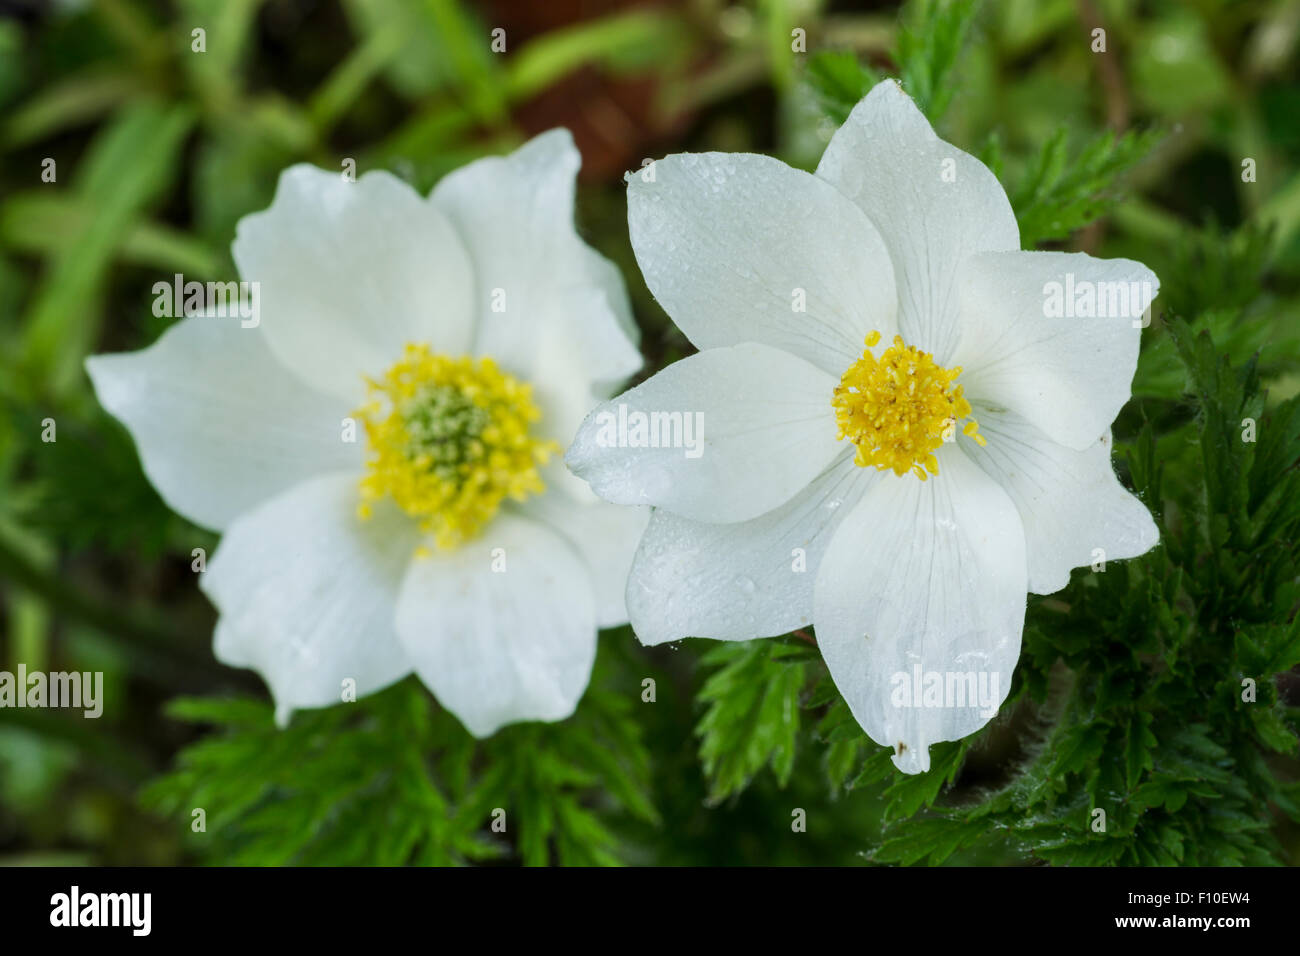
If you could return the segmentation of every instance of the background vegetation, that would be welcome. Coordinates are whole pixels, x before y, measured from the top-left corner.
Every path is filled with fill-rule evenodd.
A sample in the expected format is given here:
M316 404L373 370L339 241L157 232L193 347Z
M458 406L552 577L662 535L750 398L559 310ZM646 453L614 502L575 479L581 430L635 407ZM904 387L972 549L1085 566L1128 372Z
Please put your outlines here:
M1295 864L1300 858L1297 744L1300 461L1300 1L1032 0L895 4L778 0L551 0L204 0L5 3L0 36L0 668L104 670L108 705L98 722L62 711L0 710L0 862L63 863L941 863ZM628 246L621 172L671 151L759 150L811 168L836 125L877 76L899 75L945 137L986 159L1012 195L1025 244L1142 259L1163 281L1130 404L1116 425L1117 467L1158 516L1163 544L1145 559L1075 573L1067 591L1030 601L1024 650L1009 704L981 735L935 749L929 775L902 778L850 718L807 635L734 646L698 641L647 651L624 629L604 634L594 681L574 719L558 725L520 725L477 743L413 679L354 705L300 714L286 732L274 731L261 682L215 664L209 648L214 613L196 588L189 553L216 541L167 510L143 476L130 437L96 405L81 366L87 353L141 348L162 332L148 290L160 278L235 279L228 248L237 219L268 204L278 171L294 161L391 169L425 191L446 171L558 124L571 127L585 156L578 219L588 240L624 268L643 330L649 374L690 349L646 291ZM506 53L489 51L491 28L506 29ZM496 807L508 811L505 835L487 826ZM43 419L57 420L57 443L41 442ZM191 832L192 808L207 810L206 832ZM1107 832L1090 829L1093 808L1107 810ZM206 30L206 53L191 52L193 28ZM1257 701L1241 701L1242 679L1257 681ZM641 700L644 678L656 679L657 701ZM1242 441L1245 418L1257 420L1257 442ZM794 810L806 811L807 832L791 830ZM45 159L56 161L56 182L41 181Z

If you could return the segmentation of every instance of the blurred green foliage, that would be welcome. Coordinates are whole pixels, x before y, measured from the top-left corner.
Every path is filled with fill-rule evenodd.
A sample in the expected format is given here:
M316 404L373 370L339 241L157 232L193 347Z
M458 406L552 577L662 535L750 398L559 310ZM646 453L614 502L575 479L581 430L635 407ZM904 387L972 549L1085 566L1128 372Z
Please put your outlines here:
M1021 862L1219 863L1300 861L1296 787L1297 460L1300 456L1300 96L1298 0L1017 0L896 4L782 0L564 4L446 0L97 0L27 5L0 27L0 668L104 669L113 705L94 723L53 711L0 712L0 860L105 863L447 862L688 863ZM899 76L945 137L987 161L1012 196L1025 243L1141 259L1163 280L1130 403L1116 425L1117 463L1160 521L1163 543L1151 556L1097 573L1079 570L1064 593L1030 600L1024 651L1009 705L979 736L934 749L930 774L902 778L849 717L807 635L747 644L641 649L625 628L605 635L591 689L570 722L516 727L477 744L412 680L347 708L299 714L286 732L274 731L259 681L216 665L209 651L213 615L189 573L190 549L215 542L166 509L142 475L130 437L97 407L81 369L86 354L142 347L163 331L148 304L158 277L235 278L228 248L237 219L268 204L279 170L295 161L389 169L425 190L447 171L556 124L573 127L585 157L577 220L589 241L625 271L652 373L690 349L646 291L628 246L620 171L667 152L712 149L766 151L809 169L860 94L882 76ZM1258 443L1240 442L1241 418L1258 419ZM1239 703L1242 678L1258 681L1258 702ZM1098 806L1111 820L1104 836L1088 826ZM491 29L506 29L507 51L491 52ZM44 419L57 420L58 442L41 441ZM510 820L504 833L490 828L496 807ZM206 830L193 831L193 808L205 808ZM656 680L656 701L642 700L644 678ZM791 830L794 811L806 811L807 832Z

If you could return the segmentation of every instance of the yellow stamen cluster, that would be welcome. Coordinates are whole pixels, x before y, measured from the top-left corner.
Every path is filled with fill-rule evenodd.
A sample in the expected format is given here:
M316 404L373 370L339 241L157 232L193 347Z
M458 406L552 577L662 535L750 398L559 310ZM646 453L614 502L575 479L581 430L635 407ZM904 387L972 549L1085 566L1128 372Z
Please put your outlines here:
M452 548L476 534L497 513L505 499L520 500L544 490L539 470L559 448L557 444L530 435L530 426L541 418L529 386L500 371L490 358L454 358L433 353L425 344L408 344L401 359L378 380L368 379L368 401L355 413L363 420L370 444L367 470L360 482L359 516L369 518L373 503L388 496L407 513L419 519L421 530L432 536L439 548Z
M857 446L856 465L892 471L900 477L910 471L922 481L939 472L935 451L948 439L955 438L955 427L973 413L970 403L963 397L962 386L953 384L963 368L945 369L935 363L931 354L905 345L900 335L877 357L869 350L880 342L880 333L874 331L866 337L864 355L846 370L831 399L836 415L840 439L848 438ZM961 432L983 446L986 440L978 433L978 423L972 418L962 428Z

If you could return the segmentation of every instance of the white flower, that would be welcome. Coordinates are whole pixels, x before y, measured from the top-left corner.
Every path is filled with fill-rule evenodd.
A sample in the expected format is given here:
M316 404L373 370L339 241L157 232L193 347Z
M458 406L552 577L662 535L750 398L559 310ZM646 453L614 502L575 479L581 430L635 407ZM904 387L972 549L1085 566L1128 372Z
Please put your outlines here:
M641 366L622 277L573 230L574 178L581 160L567 131L554 129L507 157L482 159L446 177L427 199L384 171L354 181L303 164L283 172L271 208L241 220L232 251L243 280L260 283L260 325L197 314L183 319L142 352L94 357L86 363L100 402L133 432L148 477L173 509L223 537L199 584L220 611L214 649L222 662L259 670L274 692L280 721L294 709L336 704L348 688L371 693L413 672L479 737L515 720L559 720L571 714L589 679L598 628L626 622L623 588L631 556L649 517L600 502L557 458L588 410Z
M694 635L732 641L779 635L812 623L829 670L860 724L908 773L928 770L930 743L962 738L985 724L1005 698L1018 656L1028 591L1050 594L1066 585L1071 567L1143 554L1158 536L1147 509L1119 485L1110 463L1110 425L1128 397L1139 351L1139 316L1158 284L1140 263L1053 252L1021 252L1013 210L994 176L978 160L942 141L895 82L875 86L832 139L814 176L760 155L714 153L673 155L628 178L632 245L651 291L699 351L590 414L566 457L569 465L609 502L656 507L632 568L627 595L632 626L647 645ZM674 447L673 427L696 412L704 440L694 457ZM1146 298L1115 315L1086 317L1090 288L1094 312L1121 288Z

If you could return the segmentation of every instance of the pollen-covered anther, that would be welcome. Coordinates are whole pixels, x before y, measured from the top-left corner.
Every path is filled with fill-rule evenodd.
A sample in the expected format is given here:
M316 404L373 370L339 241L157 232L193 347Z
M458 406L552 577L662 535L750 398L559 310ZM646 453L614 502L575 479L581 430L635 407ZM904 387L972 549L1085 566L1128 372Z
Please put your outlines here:
M379 380L367 379L368 401L355 413L364 423L370 445L366 471L360 482L359 516L369 518L375 502L388 497L414 518L440 549L451 548L476 535L508 499L521 501L544 490L539 470L559 448L557 444L531 435L531 428L541 417L528 385L501 371L490 358L452 357L433 353L426 344L408 344L403 355Z
M936 364L932 355L905 344L900 335L878 357L870 350L880 342L880 333L874 331L866 337L864 355L846 370L832 397L838 426L838 439L850 439L856 447L855 464L903 475L910 471L922 481L940 472L935 453L945 441L955 439L957 429L983 447L985 443L960 385L954 384L963 368L946 369Z

